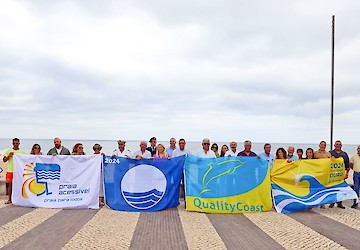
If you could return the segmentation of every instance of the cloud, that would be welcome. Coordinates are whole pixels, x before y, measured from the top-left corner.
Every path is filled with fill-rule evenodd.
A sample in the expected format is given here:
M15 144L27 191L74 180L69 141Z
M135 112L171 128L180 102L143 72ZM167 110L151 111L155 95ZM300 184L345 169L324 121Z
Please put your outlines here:
M286 142L316 142L329 137L329 123L331 70L331 15L336 14L336 51L335 76L336 88L335 121L338 138L344 138L345 143L356 143L353 138L354 128L359 121L358 80L360 34L357 28L359 3L350 0L340 3L336 1L304 1L300 3L284 1L223 2L193 1L110 1L102 2L93 0L86 3L79 1L63 1L49 4L46 0L33 3L25 1L1 1L0 6L0 83L3 90L0 94L0 109L6 122L3 132L6 137L16 136L30 138L51 138L55 135L65 138L88 138L111 139L117 138L140 139L156 136L166 139L174 136L196 141L208 136L221 141L247 138L255 141Z

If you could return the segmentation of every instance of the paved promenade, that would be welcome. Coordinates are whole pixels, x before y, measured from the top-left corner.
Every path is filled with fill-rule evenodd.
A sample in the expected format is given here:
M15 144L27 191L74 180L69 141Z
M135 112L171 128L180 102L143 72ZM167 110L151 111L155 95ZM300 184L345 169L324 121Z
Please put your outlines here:
M0 248L5 249L155 249L263 249L360 249L360 210L348 208L351 204L351 200L343 203L348 206L345 210L337 208L316 209L287 215L279 214L274 211L260 213L228 215L214 214L205 214L185 211L183 203L176 209L150 213L134 213L113 211L104 206L99 210L76 210L28 208L9 205L4 205L4 195L0 200Z

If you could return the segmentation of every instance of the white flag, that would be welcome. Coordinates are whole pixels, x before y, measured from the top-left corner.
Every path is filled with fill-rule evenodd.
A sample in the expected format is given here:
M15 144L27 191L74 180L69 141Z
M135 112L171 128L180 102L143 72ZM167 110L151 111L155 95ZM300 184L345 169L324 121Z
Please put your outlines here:
M100 176L102 160L102 155L67 156L61 155L54 156L28 155L14 154L14 173L12 199L13 205L48 208L86 208L99 209L99 198Z

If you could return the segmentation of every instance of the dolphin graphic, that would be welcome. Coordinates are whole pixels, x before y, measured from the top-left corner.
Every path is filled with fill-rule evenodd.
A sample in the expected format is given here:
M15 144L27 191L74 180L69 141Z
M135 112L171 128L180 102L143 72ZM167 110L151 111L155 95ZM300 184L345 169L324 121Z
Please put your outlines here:
M233 174L236 170L237 169L244 165L244 163L239 160L226 160L216 164L215 169L214 169L213 164L214 163L208 163L209 168L205 173L202 179L202 183L203 189L200 193L200 194L211 191L207 188L210 182L222 176L228 175L229 174ZM211 177L211 172L215 172L212 170L217 170L220 168L218 167L222 167L225 169L221 173L217 174ZM225 166L227 165L231 165L229 167ZM230 164L233 163L235 164Z

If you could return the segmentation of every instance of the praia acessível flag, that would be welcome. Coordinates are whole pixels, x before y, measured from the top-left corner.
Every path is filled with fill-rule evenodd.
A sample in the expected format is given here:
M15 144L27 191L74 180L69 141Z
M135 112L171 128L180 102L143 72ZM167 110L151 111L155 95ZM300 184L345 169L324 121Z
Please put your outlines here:
M348 185L345 181L345 168L343 158L330 158L326 159L299 160L289 163L283 160L275 160L271 173L272 190L275 209L280 213L288 213L306 209L322 205L329 204L349 199L357 199L357 195Z
M86 208L99 209L99 204L98 198L99 196L100 178L102 159L101 155L63 156L65 155L51 156L14 154L14 173L12 199L13 205L48 208Z
M146 159L138 160L119 157L113 157L105 156L103 164L104 177L105 197L106 204L111 208L115 210L140 212L155 211L163 210L169 208L178 206L179 202L179 198L180 182L185 160L185 156L176 157L171 159Z
M185 167L186 201L186 210L193 211L211 213L239 213L269 211L272 207L269 169L267 161L256 157L239 157L201 158L188 154Z

